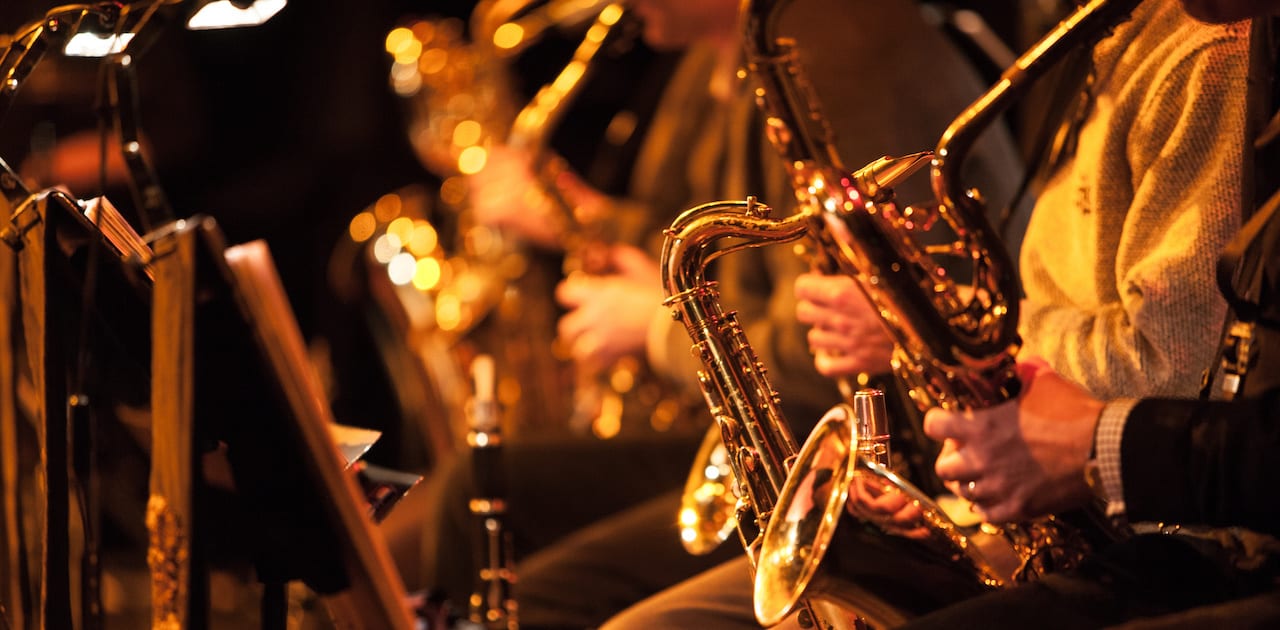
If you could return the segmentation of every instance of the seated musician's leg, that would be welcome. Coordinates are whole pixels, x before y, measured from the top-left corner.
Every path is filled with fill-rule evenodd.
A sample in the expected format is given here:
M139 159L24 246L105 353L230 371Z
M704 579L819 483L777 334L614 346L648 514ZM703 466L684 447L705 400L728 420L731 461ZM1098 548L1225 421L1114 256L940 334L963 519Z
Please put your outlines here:
M741 546L736 539L728 540L710 554L695 556L686 551L681 543L677 521L681 491L672 491L591 525L532 555L518 566L519 583L517 587L521 627L528 628L595 627L619 611L673 584L742 554Z
M665 590L624 611L607 622L600 630L619 630L665 628L737 628L756 630L760 627L752 613L752 586L748 562L745 556L728 562Z
M507 444L501 456L503 492L508 506L504 526L511 533L516 562L582 527L618 513L657 494L681 487L701 436L674 433L603 441L592 437L538 441L534 439ZM423 578L424 586L445 591L455 611L464 611L467 598L478 576L479 526L467 507L475 492L472 477L472 458L465 452L429 483L437 488L424 516Z

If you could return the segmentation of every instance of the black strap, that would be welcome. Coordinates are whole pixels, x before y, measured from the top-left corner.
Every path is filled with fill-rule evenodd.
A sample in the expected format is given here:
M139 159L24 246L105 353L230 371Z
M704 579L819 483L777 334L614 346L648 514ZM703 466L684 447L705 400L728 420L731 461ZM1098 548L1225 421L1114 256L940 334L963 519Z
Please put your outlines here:
M1276 109L1280 101L1280 81L1277 81L1276 70L1278 50L1276 39L1277 18L1255 20L1250 32L1246 95L1246 134L1254 140L1243 147L1245 164L1251 166L1244 171L1242 194L1242 220L1247 221L1254 210L1280 188L1280 144L1274 141L1280 134L1280 112Z
M1244 224L1217 260L1216 279L1219 290L1228 303L1229 311L1224 321L1217 352L1202 381L1201 398L1207 398L1229 348L1236 342L1232 338L1237 323L1256 323L1262 312L1260 303L1264 261L1278 252L1269 251L1279 244L1261 237L1280 206L1280 144L1274 141L1280 134L1280 112L1275 108L1280 101L1280 85L1276 73L1277 44L1275 39L1277 18L1255 20L1250 35L1250 53L1246 102L1246 136L1255 140L1244 147L1246 167L1242 178L1241 209ZM1258 200L1267 199L1259 207Z
M1267 223L1275 216L1280 205L1280 191L1278 191L1248 220L1224 250L1217 263L1217 282L1220 290L1238 319L1249 322L1256 321L1260 313L1259 292L1262 279L1261 266L1270 253L1255 246Z
M1260 284L1262 280L1262 264L1271 253L1259 239L1265 226L1280 205L1280 144L1274 141L1280 134L1280 82L1277 78L1276 18L1255 20L1250 33L1250 53L1246 99L1247 137L1255 139L1244 147L1246 162L1242 192L1242 227L1220 256L1216 269L1219 288L1237 320L1255 322L1259 314Z

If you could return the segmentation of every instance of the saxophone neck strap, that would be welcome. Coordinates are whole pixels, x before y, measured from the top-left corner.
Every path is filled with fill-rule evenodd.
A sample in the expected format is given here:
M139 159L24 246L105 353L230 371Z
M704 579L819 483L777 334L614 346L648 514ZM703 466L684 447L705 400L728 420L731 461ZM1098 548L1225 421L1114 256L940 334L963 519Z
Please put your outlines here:
M1256 361L1254 326L1258 324L1280 328L1280 324L1263 309L1264 280L1267 262L1280 254L1280 222L1273 220L1280 210L1280 142L1275 141L1280 135L1280 84L1276 74L1277 42L1276 18L1255 21L1251 32L1248 83L1246 97L1248 137L1255 139L1244 147L1246 166L1241 189L1242 227L1220 255L1216 268L1216 282L1229 307L1215 361L1205 373L1201 395L1207 398L1220 370L1223 378L1223 393L1229 398L1240 390L1249 367Z

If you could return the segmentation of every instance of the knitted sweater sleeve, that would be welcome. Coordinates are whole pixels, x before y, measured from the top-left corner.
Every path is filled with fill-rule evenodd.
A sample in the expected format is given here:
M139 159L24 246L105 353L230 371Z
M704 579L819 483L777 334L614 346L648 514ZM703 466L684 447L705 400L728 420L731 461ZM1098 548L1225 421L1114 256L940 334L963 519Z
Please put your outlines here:
M1072 219L1059 227L1085 228L1056 234L1065 258L1041 261L1046 266L1071 262L1070 250L1083 240L1095 247L1093 268L1049 271L1059 277L1037 276L1037 265L1028 266L1026 281L1038 291L1025 304L1022 321L1025 343L1022 356L1042 356L1059 371L1101 397L1194 393L1211 356L1226 307L1211 278L1215 259L1239 222L1244 106L1231 86L1243 84L1246 56L1236 54L1236 42L1209 44L1166 66L1156 79L1123 88L1141 91L1098 100L1097 109L1107 123L1092 131L1099 156L1077 155L1077 161L1095 159L1096 163L1075 164L1070 189L1058 199L1085 196L1089 199L1044 211L1099 216ZM1093 274L1085 284L1061 281L1068 274ZM1096 291L1074 292L1079 286L1096 287ZM1082 130L1082 148L1091 129Z

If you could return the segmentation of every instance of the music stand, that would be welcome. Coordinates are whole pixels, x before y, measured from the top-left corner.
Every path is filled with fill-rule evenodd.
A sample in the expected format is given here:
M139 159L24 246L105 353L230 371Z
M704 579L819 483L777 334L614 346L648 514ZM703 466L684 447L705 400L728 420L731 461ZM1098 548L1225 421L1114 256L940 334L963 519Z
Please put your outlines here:
M177 395L170 403L175 410L192 409L200 438L224 444L234 478L236 496L253 522L250 545L259 579L270 589L300 579L322 597L332 616L347 628L411 629L412 622L404 587L362 495L353 470L349 469L330 432L334 421L319 378L308 359L304 341L265 241L258 241L227 247L213 219L199 218L178 222L174 230L153 242L158 264L173 251L175 263L196 279L175 289L181 302L195 296L199 301L191 312L157 293L157 321L164 303L167 317L184 320L166 362L191 373L192 399ZM184 363L183 353L189 342L194 363ZM164 276L157 267L157 290Z
M21 565L19 511L17 412L17 399L14 355L8 350L15 347L12 323L17 311L17 262L13 250L0 246L0 350L0 394L0 538L0 603L0 614L14 627L26 627L21 603L24 599L21 578L25 573Z
M45 496L30 506L31 540L26 541L16 524L8 523L5 530L21 540L6 539L8 552L19 556L8 567L25 565L33 580L12 606L17 616L27 612L34 627L71 627L76 589L72 584L72 540L86 544L81 557L81 617L94 620L100 611L97 599L96 498L94 483L91 407L84 391L85 380L101 376L121 385L119 395L127 398L129 386L145 383L145 370L133 370L130 356L145 356L148 338L138 324L146 321L146 282L132 261L149 256L144 243L109 236L109 219L100 232L92 217L102 207L95 201L83 203L57 188L30 194L7 166L0 160L0 190L10 217L0 228L0 235L16 261L18 286L7 314L19 316L21 335L9 327L4 339L10 372L5 390L15 391L18 350L20 345L33 392L23 404L15 397L5 401L3 447L6 452L16 449L20 403L34 433L36 446L35 485ZM84 269L93 269L110 307L88 310L83 303ZM89 355L82 342L91 337L102 342L98 350L112 362L108 375L87 374ZM16 463L6 463L6 505L19 510L9 497L18 491ZM84 526L84 531L73 529L73 522Z
M78 355L75 340L64 334L80 311L74 272L84 263L85 239L98 239L103 286L136 307L111 319L151 322L150 337L125 330L116 341L151 351L152 467L148 520L154 627L201 627L207 624L201 546L193 543L207 516L199 507L200 477L193 466L211 440L225 443L246 513L259 517L265 506L263 539L248 543L264 585L300 579L323 597L333 617L349 628L411 628L412 622L404 590L357 485L328 429L332 418L266 246L261 241L226 249L212 219L181 220L147 246L103 199L82 203L60 191L45 191L22 199L0 235L10 245L0 263L16 261L21 290L0 280L0 291L22 296L6 303L5 318L22 311L22 338L36 391L33 421L46 493L29 517L37 525L30 546L15 540L17 504L12 458L6 457L2 468L6 579L3 584L10 609L7 620L42 627L72 627L72 500L77 460L69 445L88 421L67 402ZM7 343L0 367L3 430L0 434L0 454L14 451L17 403L14 396L15 331L0 326L0 339ZM228 351L246 364L231 378L205 378L218 367L211 346ZM24 594L20 558L23 545L32 551L26 565L34 578ZM227 415L224 411L240 403L264 411L260 414ZM86 581L78 590L87 603L96 599L96 582ZM130 375L145 384L146 373ZM95 493L81 488L91 503Z

